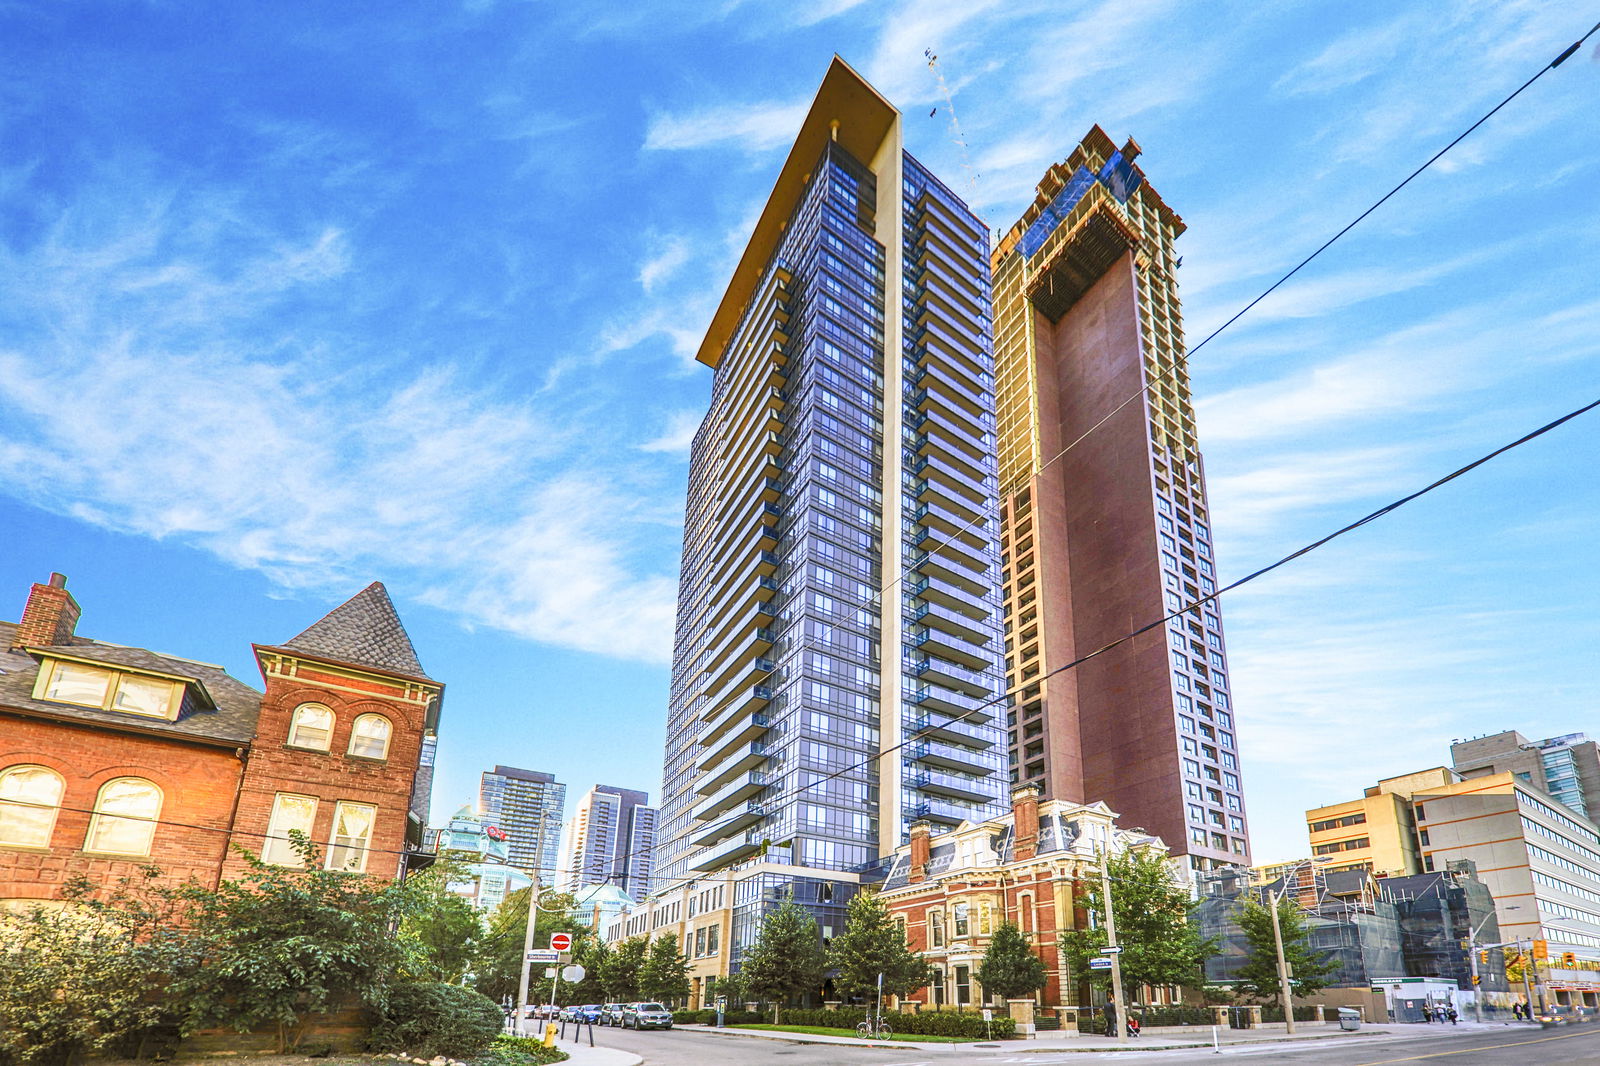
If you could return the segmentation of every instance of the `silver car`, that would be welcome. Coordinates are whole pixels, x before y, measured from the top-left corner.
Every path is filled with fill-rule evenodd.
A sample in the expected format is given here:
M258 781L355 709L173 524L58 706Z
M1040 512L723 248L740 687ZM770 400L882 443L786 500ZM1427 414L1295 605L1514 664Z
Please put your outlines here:
M671 1011L659 1002L639 1002L625 1005L623 1009L621 1026L637 1030L649 1028L670 1029L674 1026Z

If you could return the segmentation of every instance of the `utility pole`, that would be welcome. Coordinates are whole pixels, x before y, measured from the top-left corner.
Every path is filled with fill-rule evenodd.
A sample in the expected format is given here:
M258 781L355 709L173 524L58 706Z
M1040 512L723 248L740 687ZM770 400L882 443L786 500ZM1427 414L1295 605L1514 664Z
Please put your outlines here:
M1111 970L1115 1036L1119 1043L1125 1044L1127 1040L1127 1020L1125 1016L1120 956L1117 943L1110 881L1108 871L1109 849L1101 855L1100 869L1105 912L1105 921L1108 946L1112 963Z
M518 993L514 1030L517 1035L524 1035L525 1017L529 999L531 964L528 960L528 955L533 949L542 864L543 849L548 813L542 807L545 798L541 794L541 807L539 815L539 829L536 846L535 863L530 889Z
M1287 1035L1294 1035L1295 1031L1289 968L1285 957L1279 913L1279 904L1284 897L1279 892L1272 892L1272 918L1281 995L1284 1005Z

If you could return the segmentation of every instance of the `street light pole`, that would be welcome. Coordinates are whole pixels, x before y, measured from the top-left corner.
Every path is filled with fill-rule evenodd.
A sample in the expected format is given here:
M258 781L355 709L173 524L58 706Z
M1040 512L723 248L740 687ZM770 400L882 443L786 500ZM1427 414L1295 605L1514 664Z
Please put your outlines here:
M531 963L527 959L533 949L542 864L543 847L548 815L542 808L539 817L539 831L537 837L534 869L531 881L520 975L514 1030L519 1036L525 1031L525 1016L529 1000Z
M1124 1012L1123 990L1119 951L1113 950L1109 953L1112 961L1111 970L1115 1036L1120 1044L1127 1043L1127 1024ZM1108 948L1117 949L1117 945L1111 888L1108 870L1109 848L1102 854L1100 866Z
M1272 918L1281 995L1284 1005L1287 1035L1295 1035L1292 997L1290 983L1290 972L1285 956L1279 913L1279 906L1283 896L1277 892L1272 892Z
M1467 944L1474 996L1474 1009L1475 1021L1481 1024L1483 1020L1482 1001L1483 992L1478 965L1478 950L1475 937L1491 919L1497 916L1492 910L1477 926L1469 931Z

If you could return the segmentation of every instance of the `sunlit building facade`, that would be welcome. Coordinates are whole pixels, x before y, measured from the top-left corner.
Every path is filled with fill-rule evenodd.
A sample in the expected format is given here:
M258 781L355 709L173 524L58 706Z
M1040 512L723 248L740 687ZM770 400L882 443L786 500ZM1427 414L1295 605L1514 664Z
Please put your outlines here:
M828 934L861 873L907 840L912 821L984 820L1004 811L1003 698L987 231L981 220L901 147L900 115L842 62L835 59L814 101L698 354L715 373L710 408L692 446L657 857L658 890L728 869L749 870L750 892L734 885L735 907L752 902L748 921L731 929L735 960L766 903L798 883Z
M1016 706L1007 721L1012 776L1017 785L1036 785L1047 798L1108 804L1124 823L1157 835L1195 868L1249 862L1249 847L1229 672L1219 604L1203 600L1217 589L1210 516L1186 364L1173 244L1185 227L1134 165L1136 142L1119 147L1096 126L1068 157L1045 173L1034 202L994 250L995 339L1008 679ZM1068 668L1072 663L1171 613L1170 623Z

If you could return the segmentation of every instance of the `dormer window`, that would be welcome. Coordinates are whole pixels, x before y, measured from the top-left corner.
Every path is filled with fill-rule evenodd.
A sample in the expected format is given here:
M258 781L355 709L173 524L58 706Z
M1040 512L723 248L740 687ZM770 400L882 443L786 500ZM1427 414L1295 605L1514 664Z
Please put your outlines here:
M34 698L88 707L172 720L181 706L185 682L177 679L133 672L98 665L46 658L42 664Z
M294 712L287 742L290 746L325 752L329 751L334 720L334 714L327 706L314 703L301 704Z

